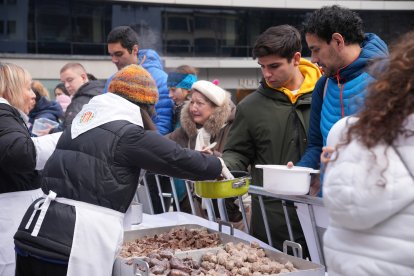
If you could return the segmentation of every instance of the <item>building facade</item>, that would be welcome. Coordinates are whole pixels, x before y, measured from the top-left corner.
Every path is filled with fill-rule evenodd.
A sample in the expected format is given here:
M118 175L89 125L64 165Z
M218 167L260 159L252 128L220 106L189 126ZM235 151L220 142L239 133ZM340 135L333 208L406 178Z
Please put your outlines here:
M277 0L248 1L214 0L116 1L74 0L0 0L0 60L16 63L28 69L35 79L39 79L51 87L57 83L60 68L69 61L81 62L89 72L102 79L106 79L116 71L116 67L111 63L106 47L106 36L113 27L121 25L128 25L134 28L140 37L140 48L151 48L158 51L162 57L167 71L185 63L200 69L200 78L211 80L218 79L223 87L233 92L240 90L249 90L257 88L261 75L257 62L251 59L252 46L257 36L268 27L281 24L290 24L299 28L309 12L326 5L337 4L356 10L364 21L366 31L376 33L388 43L407 31L414 29L414 1L321 1L303 0L299 1ZM303 56L309 56L309 52L304 42Z

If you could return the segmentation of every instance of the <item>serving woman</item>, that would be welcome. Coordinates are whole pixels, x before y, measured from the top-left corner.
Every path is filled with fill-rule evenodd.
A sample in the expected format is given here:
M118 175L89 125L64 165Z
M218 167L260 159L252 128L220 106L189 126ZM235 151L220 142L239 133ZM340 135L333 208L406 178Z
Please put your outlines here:
M183 148L155 132L146 129L155 129L151 117L158 96L156 84L147 71L138 65L129 65L116 73L109 84L109 92L95 97L84 107L74 119L72 125L64 131L53 154L45 165L41 187L46 196L32 204L26 213L15 236L15 242L17 254L17 266L16 275L111 275L113 263L123 237L123 218L135 194L141 170L148 170L161 174L190 179L215 179L221 174L223 164L219 158Z

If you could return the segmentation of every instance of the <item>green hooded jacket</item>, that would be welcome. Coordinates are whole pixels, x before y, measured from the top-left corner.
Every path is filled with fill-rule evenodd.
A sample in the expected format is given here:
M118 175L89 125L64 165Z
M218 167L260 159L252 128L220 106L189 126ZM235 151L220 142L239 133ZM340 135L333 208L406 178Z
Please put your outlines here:
M309 92L301 94L294 102L281 90L269 87L264 80L256 91L244 98L237 106L236 115L229 133L223 154L223 159L230 170L237 170L250 171L252 178L252 185L263 186L262 169L255 169L256 164L285 164L289 161L298 162L306 149L311 105L312 91L316 82L320 75L318 68L313 65L309 66L305 65L313 74L306 82L307 87L311 84ZM265 207L272 236L273 246L281 251L283 242L289 238L281 201L269 198L264 198ZM268 242L257 197L252 197L252 213L250 225L250 234L263 241ZM288 209L295 241L300 242L304 248L305 255L307 251L303 233L293 205L289 204Z
M311 98L311 93L305 94L300 97L295 104L292 104L288 97L284 94L269 87L263 82L259 88L240 102L237 106L236 115L227 140L224 150L223 157L227 166L232 170L242 170L246 171L250 165L253 185L262 186L262 170L254 168L256 164L287 164L288 161L298 161L306 148L307 140L307 131L309 126L309 122Z

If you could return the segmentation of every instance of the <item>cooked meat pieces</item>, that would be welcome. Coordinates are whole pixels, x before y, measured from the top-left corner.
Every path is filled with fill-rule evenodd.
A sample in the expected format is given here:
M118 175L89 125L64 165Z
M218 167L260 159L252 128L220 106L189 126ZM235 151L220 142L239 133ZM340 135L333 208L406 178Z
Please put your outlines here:
M186 272L186 273L190 273L191 272L191 268L187 265L184 262L184 261L178 258L172 258L170 261L171 268L174 269L180 270Z
M194 229L190 229L182 227L172 228L169 232L141 238L123 244L120 256L125 258L130 257L137 257L146 256L152 252L158 252L168 250L168 248L173 255L172 251L179 250L183 251L188 250L215 247L220 244L219 233L209 233L206 228Z
M189 275L187 276L194 275L205 275L207 270L200 268L196 261L189 257L181 259L176 257L173 257L169 259L165 258L161 258L163 254L151 254L152 258L146 257L142 259L149 264L150 270L150 275Z
M174 253L172 251L168 250L163 250L159 252L160 257L163 258L170 260L172 257L173 259Z
M187 275L191 276L238 275L242 276L261 275L271 275L292 272L297 270L290 261L284 264L278 262L267 257L265 251L256 243L249 244L241 243L236 244L229 242L219 249L217 248L220 243L218 232L211 234L205 229L196 229L174 228L169 232L143 238L124 244L121 253L121 257L138 257L147 256L143 259L150 265L150 271L152 275ZM189 257L179 258L175 255L177 251L186 251L211 247L217 247L203 254L199 263Z
M244 276L259 275L269 275L297 271L297 270L290 261L285 264L282 264L267 257L264 250L255 244L248 245L243 243L234 244L232 243L228 243L224 246L224 250L218 250L216 254L209 252L204 254L201 258L201 267L209 271L206 275L214 275L219 269L221 273L220 275L240 275Z
M181 270L176 269L172 269L169 275L170 276L190 276L190 274L185 272Z
M165 270L170 268L170 262L166 259L162 259L162 260L154 258L151 258L149 262L149 266L151 267L156 266L160 266L164 268L164 270Z
M160 266L156 265L152 267L151 266L150 271L151 273L156 275L160 275L164 274L165 269L166 271L165 267Z

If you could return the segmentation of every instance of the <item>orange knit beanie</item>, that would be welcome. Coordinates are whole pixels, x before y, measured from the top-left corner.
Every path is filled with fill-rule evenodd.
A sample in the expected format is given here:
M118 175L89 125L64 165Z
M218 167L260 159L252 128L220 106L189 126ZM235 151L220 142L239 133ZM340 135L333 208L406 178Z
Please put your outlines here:
M158 95L157 86L155 82L149 73L143 67L138 65L133 64L123 68L115 74L110 82L108 90L110 92L118 95L132 102L136 103L151 104L155 104L158 99Z

